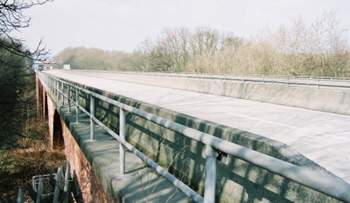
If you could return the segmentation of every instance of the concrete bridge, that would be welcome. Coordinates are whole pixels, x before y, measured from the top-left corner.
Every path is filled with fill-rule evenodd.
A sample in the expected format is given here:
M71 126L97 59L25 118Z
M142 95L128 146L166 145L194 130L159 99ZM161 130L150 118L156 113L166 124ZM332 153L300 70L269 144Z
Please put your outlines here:
M86 71L49 71L37 73L37 88L38 114L49 119L51 147L55 149L60 148L65 150L67 160L71 162L72 170L77 176L86 201L103 202L254 202L334 202L339 201L350 202L350 147L350 124L350 93L347 81L273 78L235 78L171 74L167 75Z

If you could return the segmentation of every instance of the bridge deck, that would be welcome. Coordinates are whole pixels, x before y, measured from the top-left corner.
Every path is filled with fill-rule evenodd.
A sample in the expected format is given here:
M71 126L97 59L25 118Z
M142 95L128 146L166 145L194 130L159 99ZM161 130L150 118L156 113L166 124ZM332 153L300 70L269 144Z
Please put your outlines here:
M199 118L232 127L251 132L286 144L305 156L346 181L350 183L350 124L350 116L341 115L314 111L259 102L238 99L198 93L145 85L124 82L96 77L98 73L91 73L91 77L88 76L74 75L75 71L50 71L49 74L114 93L162 107Z

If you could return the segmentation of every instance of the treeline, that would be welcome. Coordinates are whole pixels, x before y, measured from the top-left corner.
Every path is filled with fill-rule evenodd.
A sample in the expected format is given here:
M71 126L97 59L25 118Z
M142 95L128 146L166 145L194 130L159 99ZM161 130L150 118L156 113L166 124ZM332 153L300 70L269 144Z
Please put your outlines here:
M91 48L78 47L76 48L67 48L61 52L53 58L60 68L64 64L70 64L72 68L79 69L107 70L128 70L132 67L128 63L133 60L129 59L132 58L133 54L126 53L115 51L105 51L101 49Z
M184 27L172 29L163 29L159 36L153 39L147 39L139 45L133 53L127 53L112 51L104 51L99 49L71 48L66 49L53 58L59 65L70 64L72 68L81 69L91 69L141 71L182 72L256 75L283 75L306 76L350 76L350 53L346 35L347 31L340 28L335 12L329 12L309 24L301 18L295 19L290 26L281 26L275 30L265 32L249 39L240 38L230 33L222 33L217 30L207 27L199 27L193 30Z

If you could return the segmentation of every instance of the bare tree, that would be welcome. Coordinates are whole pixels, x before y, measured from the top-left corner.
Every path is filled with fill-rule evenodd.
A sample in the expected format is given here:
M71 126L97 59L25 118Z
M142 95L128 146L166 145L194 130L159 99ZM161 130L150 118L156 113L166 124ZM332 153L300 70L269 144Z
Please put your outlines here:
M236 37L231 33L223 33L223 34L216 30L208 27L199 27L191 32L188 28L180 27L181 28L169 29L163 29L160 35L154 40L149 39L143 42L139 48L139 52L147 56L149 71L156 71L179 72L188 71L188 63L199 58L199 56L207 57L207 56L226 49L237 50L244 42L243 38ZM207 72L201 68L195 68L195 72ZM198 62L202 64L202 59Z
M7 40L10 43L1 43L0 46L10 52L20 56L32 58L32 57L37 58L47 55L48 51L42 45L42 41L41 39L36 48L32 51L28 50L30 49L24 45L25 40L16 39L10 36L13 31L20 31L20 29L27 28L30 24L31 18L23 14L24 11L37 5L41 5L52 0L38 0L34 1L18 0L0 0L0 38Z
M6 147L5 145L11 145L16 142L16 138L20 133L20 122L23 108L29 108L28 105L34 102L28 100L25 94L29 92L31 85L34 80L33 75L28 68L31 62L30 59L34 59L34 57L39 57L47 53L44 48L41 48L41 41L35 50L31 51L24 45L23 40L18 40L10 36L12 32L28 27L30 22L30 17L24 16L23 11L37 5L42 5L50 0L24 1L26 0L1 0L0 3L0 88L1 92L0 99L0 133L0 137L2 141L0 147Z
M219 49L220 38L220 34L217 30L207 27L199 27L197 28L196 28L195 32L192 36L191 44L194 55L200 55L204 53L205 52L214 52Z
M274 58L280 58L280 65L288 74L299 75L330 76L347 76L347 70L346 69L349 64L349 49L346 35L347 29L342 29L339 25L339 21L336 17L336 11L325 12L325 13L314 21L309 23L302 18L298 18L294 20L291 26L280 26L276 32L271 32L266 40L277 50Z

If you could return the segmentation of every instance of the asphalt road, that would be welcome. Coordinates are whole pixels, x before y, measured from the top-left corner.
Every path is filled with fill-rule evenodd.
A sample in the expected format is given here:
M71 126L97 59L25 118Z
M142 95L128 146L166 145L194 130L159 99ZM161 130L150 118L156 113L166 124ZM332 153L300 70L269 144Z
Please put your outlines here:
M152 86L123 82L109 79L97 78L97 73L91 73L91 76L86 76L75 75L80 72L68 71L48 71L47 73L93 87L101 89L138 100L196 117L254 133L286 144L305 156L346 181L350 184L350 116L341 115L265 103L219 96Z

